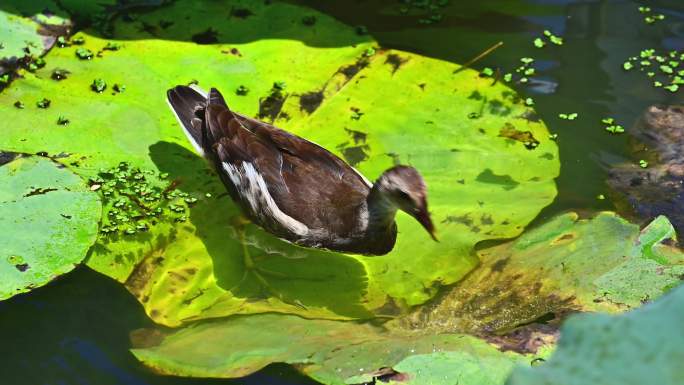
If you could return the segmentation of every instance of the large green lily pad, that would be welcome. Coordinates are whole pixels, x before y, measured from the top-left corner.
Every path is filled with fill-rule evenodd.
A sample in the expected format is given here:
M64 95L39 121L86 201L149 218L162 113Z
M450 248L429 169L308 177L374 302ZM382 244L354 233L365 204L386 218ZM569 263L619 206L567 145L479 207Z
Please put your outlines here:
M162 345L132 350L135 356L147 365L164 374L203 377L240 377L256 371L273 362L284 362L294 365L311 377L326 384L358 384L371 383L378 378L388 381L395 380L399 383L416 385L458 383L465 385L502 384L515 363L527 363L534 357L511 353L502 353L488 343L470 336L453 334L426 336L387 333L383 328L349 322L304 319L287 315L264 314L236 317L231 319L199 324L163 337ZM139 339L149 342L154 340L155 333L144 331L136 333Z
M684 272L684 253L670 245L674 235L670 222L662 216L642 230L611 213L602 213L591 219L578 219L577 214L569 213L557 217L513 241L481 251L482 264L438 300L410 314L375 326L368 323L302 319L298 317L276 314L241 316L191 325L168 335L158 331L137 332L138 344L133 353L144 363L162 373L198 377L237 377L246 375L274 362L289 363L318 381L328 384L352 384L371 383L379 378L390 383L433 384L503 384L514 363L527 365L549 355L558 336L558 323L570 312L603 311L618 312L656 298L679 283ZM623 272L634 278L630 284L616 283L612 277Z
M70 271L84 259L88 250L96 239L101 211L101 204L97 195L89 190L80 178L57 163L43 157L29 157L16 159L0 168L0 252L0 300L43 286L55 278Z
M440 299L420 309L403 321L404 327L430 329L434 332L459 330L481 335L505 335L521 326L537 323L556 323L568 313L589 311L618 312L637 307L644 302L658 297L680 283L684 268L684 254L670 245L675 238L674 228L665 217L659 217L643 230L610 212L604 212L590 219L579 219L576 213L567 213L525 233L514 241L480 251L481 265Z
M674 385L681 384L684 379L684 336L681 332L681 326L684 321L684 287L680 287L655 302L623 315L613 316L601 314L584 315L571 318L562 328L563 337L560 341L556 352L547 363L532 369L516 369L506 384L511 385L577 385L584 384L629 385L651 384Z
M471 70L456 72L460 66L395 50L380 50L370 37L310 9L281 3L178 1L171 5L137 15L134 22L115 21L113 28L120 50L102 50L109 42L91 33L78 33L86 39L83 48L102 55L80 61L75 54L77 47L55 48L47 55L48 66L16 82L0 95L0 111L12 125L3 127L2 146L12 150L74 153L73 168L83 176L97 179L100 167L108 169L124 161L147 175L169 173L166 183L199 202L183 208L186 222L173 213L163 214L149 230L126 235L127 226L101 236L87 265L126 284L156 322L172 326L198 319L234 314L276 311L316 318L346 319L398 314L433 297L441 286L459 280L478 263L471 250L478 241L516 236L554 196L559 166L557 148L544 126L512 90ZM252 225L246 228L249 250L260 266L279 274L266 279L280 295L264 297L257 281L244 278L242 248L233 225L237 210L227 197L215 174L191 150L163 99L166 88L195 79L203 87L215 86L224 91L232 108L249 115L258 115L337 152L372 180L396 162L411 163L426 176L431 207L441 242L435 243L409 216L399 214L399 242L390 255L372 258L303 249L281 242ZM70 70L69 78L60 82L48 79L55 68ZM99 95L90 89L95 78L103 78L109 87ZM36 110L33 104L44 97L53 100L50 109ZM18 99L31 107L21 111L10 106ZM240 84L250 89L245 97L234 94ZM56 125L59 115L70 119L69 125ZM285 81L285 90L277 92L272 83ZM132 209L137 203L123 198L123 205ZM113 84L126 85L125 92L114 91ZM105 196L107 209L116 203Z

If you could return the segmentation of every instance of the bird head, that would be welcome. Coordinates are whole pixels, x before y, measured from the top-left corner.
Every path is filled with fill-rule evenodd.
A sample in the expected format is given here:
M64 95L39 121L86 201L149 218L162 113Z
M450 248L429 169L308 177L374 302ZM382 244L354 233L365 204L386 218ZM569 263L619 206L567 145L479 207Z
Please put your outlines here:
M435 229L428 210L426 185L420 173L413 167L403 165L399 165L391 168L384 172L376 183L385 196L399 209L407 213L416 219L428 232L436 242Z

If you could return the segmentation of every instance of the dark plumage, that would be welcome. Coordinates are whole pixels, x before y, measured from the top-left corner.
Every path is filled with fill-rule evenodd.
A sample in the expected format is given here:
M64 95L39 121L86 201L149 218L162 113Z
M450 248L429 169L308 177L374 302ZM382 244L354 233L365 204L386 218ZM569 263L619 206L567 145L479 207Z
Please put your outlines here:
M240 205L245 215L252 221L278 237L302 246L371 255L381 255L390 251L395 244L397 232L394 216L398 208L405 211L417 219L434 238L434 229L427 210L426 189L422 177L414 168L407 166L396 166L388 170L372 185L354 169L334 154L311 142L268 124L231 111L218 91L212 88L207 96L200 89L177 85L167 93L169 104L194 147L214 166L234 201Z

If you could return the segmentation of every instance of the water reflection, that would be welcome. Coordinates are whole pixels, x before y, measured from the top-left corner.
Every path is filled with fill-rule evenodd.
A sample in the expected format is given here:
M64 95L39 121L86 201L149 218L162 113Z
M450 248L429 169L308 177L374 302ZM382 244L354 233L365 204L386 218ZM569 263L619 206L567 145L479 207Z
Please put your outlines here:
M280 385L309 384L313 382L297 375L292 368L284 366L272 366L259 373L240 380L193 379L158 376L142 366L128 351L130 347L129 332L139 328L154 326L134 297L120 284L82 266L64 278L32 292L28 295L21 295L0 303L0 344L4 353L0 371L2 377L0 383L8 385L236 385L257 385L276 384Z

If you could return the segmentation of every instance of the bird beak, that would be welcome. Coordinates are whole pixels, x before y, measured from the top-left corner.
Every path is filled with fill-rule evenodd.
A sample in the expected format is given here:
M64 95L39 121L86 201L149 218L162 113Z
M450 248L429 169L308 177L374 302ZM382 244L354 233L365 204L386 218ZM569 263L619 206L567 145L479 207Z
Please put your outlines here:
M415 217L417 220L426 230L429 233L433 240L438 242L438 240L435 233L435 229L433 224L429 213L427 209L427 205L424 205L422 209L418 213Z

